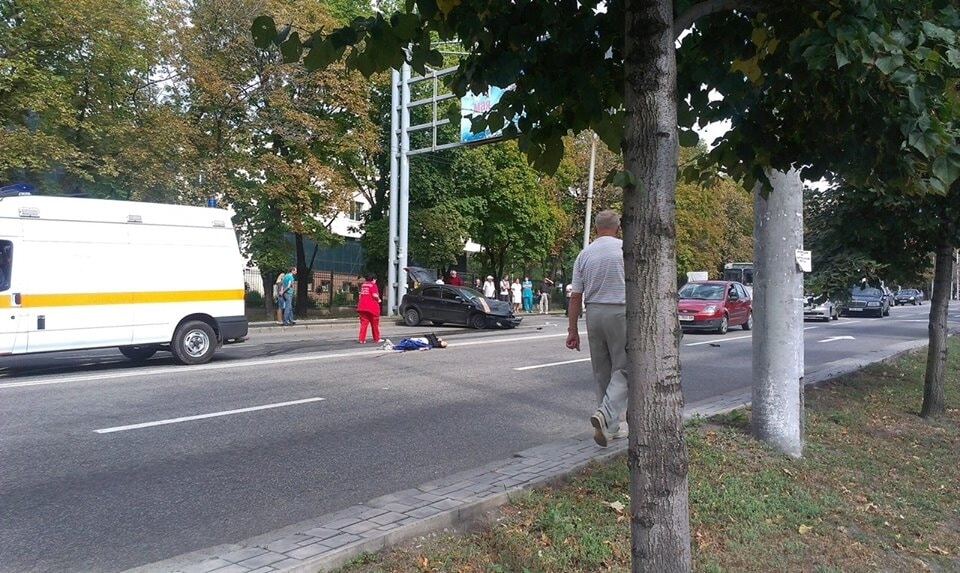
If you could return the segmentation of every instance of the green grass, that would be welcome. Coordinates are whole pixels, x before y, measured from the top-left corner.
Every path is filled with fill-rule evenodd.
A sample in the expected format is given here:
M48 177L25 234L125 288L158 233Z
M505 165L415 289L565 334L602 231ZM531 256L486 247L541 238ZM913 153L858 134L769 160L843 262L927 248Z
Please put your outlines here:
M946 416L933 422L919 419L925 353L913 354L894 364L876 366L807 394L806 450L803 458L797 461L778 454L748 437L749 411L742 410L710 419L691 422L686 429L690 456L690 504L695 570L708 572L747 571L797 571L825 573L856 571L960 571L960 342L950 342ZM409 571L508 572L629 571L628 474L624 458L605 465L591 466L561 486L533 491L502 508L474 533L466 535L433 535L381 554L363 556L343 569L343 573L405 572Z

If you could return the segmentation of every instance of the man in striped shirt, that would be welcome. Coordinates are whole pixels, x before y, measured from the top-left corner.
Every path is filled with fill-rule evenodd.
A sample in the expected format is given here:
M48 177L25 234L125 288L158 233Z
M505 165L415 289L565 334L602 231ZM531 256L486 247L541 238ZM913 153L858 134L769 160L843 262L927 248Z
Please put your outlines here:
M615 210L605 210L596 216L596 239L579 254L574 265L568 320L567 348L580 351L580 339L578 321L582 305L586 304L586 317L592 368L597 387L597 411L589 418L594 430L594 439L599 446L607 447L609 439L624 438L628 432L621 429L620 421L627 408L627 384L625 286L622 239L616 238L620 230L620 216Z

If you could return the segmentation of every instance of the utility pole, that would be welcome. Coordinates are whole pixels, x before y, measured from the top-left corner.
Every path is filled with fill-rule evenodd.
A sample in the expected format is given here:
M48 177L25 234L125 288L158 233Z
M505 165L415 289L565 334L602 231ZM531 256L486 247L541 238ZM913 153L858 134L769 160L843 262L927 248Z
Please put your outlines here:
M410 124L410 84L411 68L409 64L404 63L401 68L400 75L400 98L401 102L400 117L401 132L400 141L401 148L399 158L400 167L398 220L399 236L397 274L397 302L401 302L407 290L408 243L409 211L409 162L410 140L409 136Z
M397 285L397 260L398 228L398 211L399 199L398 194L399 132L400 73L396 70L391 70L391 114L390 137L390 177L388 259L388 302L386 311L388 316L394 316L398 308Z
M803 274L797 263L797 250L803 249L803 189L799 174L794 168L785 173L770 169L766 171L772 187L767 194L759 182L754 189L755 206L754 285L753 294L754 312L752 344L753 350L752 428L754 436L791 456L800 457L803 451L804 402L803 398L804 348L802 303L803 299Z
M584 250L589 244L592 210L592 206L594 183L596 156L596 144L597 138L595 134L592 134L591 141L591 154L589 168L589 176L587 198L585 212L585 219L583 243Z

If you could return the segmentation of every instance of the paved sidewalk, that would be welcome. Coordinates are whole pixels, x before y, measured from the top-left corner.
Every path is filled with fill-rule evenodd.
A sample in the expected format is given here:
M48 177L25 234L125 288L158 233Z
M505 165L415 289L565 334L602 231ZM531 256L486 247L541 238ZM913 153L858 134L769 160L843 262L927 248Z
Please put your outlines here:
M524 450L511 457L402 491L376 498L364 503L234 544L210 548L134 569L127 573L177 572L182 573L295 573L333 570L363 553L373 552L434 531L468 525L522 491L561 480L592 462L607 460L626 451L627 440L615 440L608 449L594 445L591 431L581 436ZM854 372L871 363L891 360L928 343L923 340L893 345L874 360L841 360L827 365L805 379L807 386L819 385L840 376ZM718 415L750 405L751 392L748 387L685 406L685 419Z

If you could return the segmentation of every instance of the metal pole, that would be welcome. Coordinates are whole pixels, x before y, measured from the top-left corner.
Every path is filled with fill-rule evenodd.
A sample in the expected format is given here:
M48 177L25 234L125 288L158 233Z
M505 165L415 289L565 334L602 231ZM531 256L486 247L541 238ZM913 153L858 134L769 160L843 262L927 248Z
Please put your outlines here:
M752 427L755 436L791 456L800 457L803 451L803 365L804 347L802 306L803 296L803 275L796 262L796 251L803 247L803 185L797 171L793 169L786 173L768 169L767 174L773 188L765 197L760 183L755 186L754 270L752 359L753 373L752 404Z
M400 116L400 144L401 148L399 158L400 168L398 221L399 227L397 299L400 303L407 290L407 273L405 269L408 265L408 225L409 195L409 156L410 142L409 138L410 116L409 110L410 98L410 85L411 67L404 63L401 69L400 86L401 103Z
M596 155L596 135L594 134L591 139L591 155L589 167L589 176L585 217L583 244L584 249L588 246L589 242L592 212L592 206L594 182Z
M399 148L398 141L399 119L399 71L391 70L391 115L390 138L390 188L388 254L388 295L387 316L395 316L398 304L397 289L397 245L398 223L398 158Z

